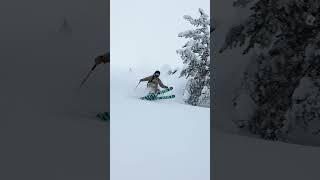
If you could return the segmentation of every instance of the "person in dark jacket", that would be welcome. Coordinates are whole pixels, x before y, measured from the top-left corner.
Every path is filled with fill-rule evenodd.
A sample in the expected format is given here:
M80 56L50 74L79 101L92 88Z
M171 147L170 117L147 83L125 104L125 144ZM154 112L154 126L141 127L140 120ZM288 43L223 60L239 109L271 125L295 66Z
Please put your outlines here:
M163 84L159 77L160 75L160 71L155 71L155 73L153 75L146 77L142 79L140 79L140 82L144 81L148 81L147 85L148 89L149 87L150 93L156 93L160 91L158 87L159 85L162 88L169 88Z

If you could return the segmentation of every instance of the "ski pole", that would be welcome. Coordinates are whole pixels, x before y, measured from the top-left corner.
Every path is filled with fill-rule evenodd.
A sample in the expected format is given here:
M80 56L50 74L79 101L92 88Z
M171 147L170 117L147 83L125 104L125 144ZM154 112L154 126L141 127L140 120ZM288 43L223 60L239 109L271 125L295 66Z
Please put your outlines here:
M110 52L106 53L106 54L96 57L94 61L95 61L95 63L93 67L92 66L91 70L83 80L81 83L80 87L80 89L89 77L93 71L97 66L98 65L102 63L110 63Z
M91 69L89 73L87 75L83 80L81 83L80 87L80 89L89 77L95 68L96 68L97 64L95 64Z
M140 80L138 84L135 88L136 89L137 88L141 81Z

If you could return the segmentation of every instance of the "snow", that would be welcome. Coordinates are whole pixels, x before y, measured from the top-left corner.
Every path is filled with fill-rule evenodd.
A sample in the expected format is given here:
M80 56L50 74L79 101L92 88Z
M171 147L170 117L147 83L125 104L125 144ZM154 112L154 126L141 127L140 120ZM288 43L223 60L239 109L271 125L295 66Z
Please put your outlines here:
M212 178L215 179L231 180L236 179L257 180L280 180L284 179L297 180L305 179L310 180L316 180L319 176L318 163L320 159L319 152L319 148L299 145L289 144L278 142L272 142L234 134L227 133L217 130L213 130L213 137L214 146L213 153L213 169Z
M110 159L110 179L115 180L180 180L210 180L210 109L206 108L187 105L182 101L186 78L178 78L180 71L172 75L167 74L170 69L183 69L183 61L175 51L181 48L187 41L183 38L177 37L180 32L190 29L190 24L182 18L187 14L198 17L198 8L203 6L208 14L210 1L206 0L196 1L154 1L140 0L130 1L116 0L111 2L111 47L110 100ZM146 82L143 82L136 88L140 79L153 74L157 70L161 71L160 78L165 85L175 87L166 95L176 94L176 99L161 100L152 102L139 100L138 98L147 94Z
M240 179L251 180L280 180L284 179L297 180L306 179L311 180L319 178L318 163L320 159L319 152L320 148L316 146L306 146L300 144L306 139L301 139L296 142L301 145L280 142L268 141L256 138L248 135L243 135L231 120L237 119L246 119L250 117L255 106L246 96L240 97L243 109L234 109L232 99L239 89L241 84L242 73L246 70L247 65L251 63L250 58L251 54L242 57L242 52L239 48L235 48L224 53L215 55L214 70L213 74L215 87L213 98L214 109L212 115L212 150L212 159L213 167L212 178L219 180L236 180ZM222 47L225 36L229 29L234 25L240 24L250 13L249 9L241 8L237 9L232 7L233 0L221 0L215 1L214 12L216 22L219 22L214 35L214 45L218 50ZM297 95L304 93L296 91ZM318 140L315 136L313 141Z
M154 101L144 101L137 98L146 94L146 82L141 83L136 90L135 88L140 79L153 73L150 69L138 68L130 72L129 70L111 67L111 90L110 109L112 119L110 123L110 150L111 180L118 180L134 179L145 180L174 180L178 179L191 180L198 179L205 180L209 180L210 174L210 108L196 107L184 104L182 100L182 94L185 83L184 79L178 77L178 73L173 75L161 74L160 78L165 85L174 87L175 89L165 94L175 94L178 96L174 99Z
M87 1L36 1L32 0L27 2L14 2L8 1L1 6L1 20L2 24L0 29L1 51L0 79L1 83L0 94L0 179L14 180L21 179L48 180L68 180L72 179L83 180L93 179L98 180L108 179L108 123L98 120L94 114L98 112L108 110L107 83L108 66L99 66L80 92L78 88L81 81L93 64L95 56L105 52L107 47L107 16L105 16L107 1ZM59 33L62 15L67 16L72 33L71 37L67 37ZM73 8L76 3L77 8Z

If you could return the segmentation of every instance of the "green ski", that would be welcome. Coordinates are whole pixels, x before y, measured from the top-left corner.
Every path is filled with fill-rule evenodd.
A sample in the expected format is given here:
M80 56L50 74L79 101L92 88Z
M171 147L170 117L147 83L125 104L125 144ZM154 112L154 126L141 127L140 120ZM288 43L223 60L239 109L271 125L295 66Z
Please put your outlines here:
M169 87L169 88L162 90L156 93L151 93L146 96L139 98L142 100L148 100L150 101L162 99L170 99L175 97L175 95L164 96L158 97L158 95L163 94L172 90L173 88L174 87Z

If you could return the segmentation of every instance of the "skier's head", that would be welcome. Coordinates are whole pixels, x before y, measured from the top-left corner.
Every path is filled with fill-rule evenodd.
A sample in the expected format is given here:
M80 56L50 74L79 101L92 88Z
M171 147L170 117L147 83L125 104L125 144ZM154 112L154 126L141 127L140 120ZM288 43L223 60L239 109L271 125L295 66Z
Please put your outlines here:
M154 71L156 72L152 75L155 77L159 77L160 75L160 71L156 70L158 71Z

